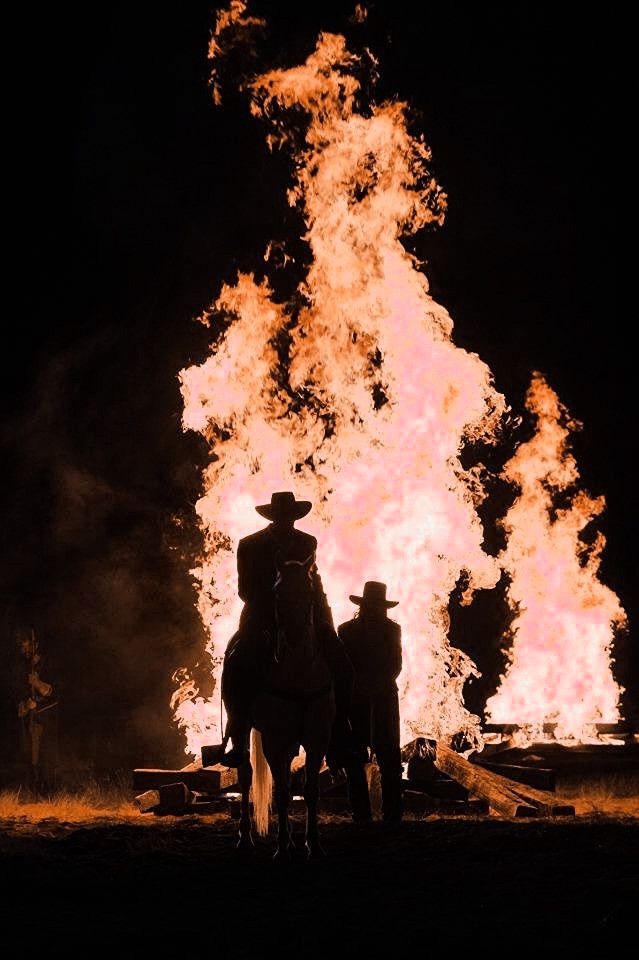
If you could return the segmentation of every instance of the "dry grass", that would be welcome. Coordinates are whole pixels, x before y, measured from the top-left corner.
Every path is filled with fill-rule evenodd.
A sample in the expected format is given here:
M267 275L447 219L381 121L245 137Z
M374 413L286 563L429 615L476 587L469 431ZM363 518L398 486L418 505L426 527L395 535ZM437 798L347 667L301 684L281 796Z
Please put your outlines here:
M593 780L562 785L560 789L561 795L569 796L575 805L577 815L596 816L605 816L617 818L639 818L639 774L617 774Z
M45 829L53 825L127 821L147 824L174 821L173 817L160 819L150 816L142 816L133 801L130 783L126 776L116 777L107 782L90 781L76 788L57 791L50 796L40 796L24 788L0 790L0 820L6 828L13 826L21 830L42 825ZM578 779L558 784L558 793L571 799L578 818L639 819L639 774L616 774L593 780ZM374 810L379 813L380 800L378 783L372 782L371 789ZM321 816L324 823L342 822L345 815L335 815L325 810ZM206 817L207 821L227 818L225 813ZM408 821L414 819L411 814L407 814ZM431 816L436 819L438 815L435 811Z
M74 791L57 791L50 796L40 796L22 788L0 791L0 819L33 823L45 820L53 820L70 823L77 823L107 818L120 820L139 817L139 811L132 801L128 785L123 782L115 781L105 784L93 781Z

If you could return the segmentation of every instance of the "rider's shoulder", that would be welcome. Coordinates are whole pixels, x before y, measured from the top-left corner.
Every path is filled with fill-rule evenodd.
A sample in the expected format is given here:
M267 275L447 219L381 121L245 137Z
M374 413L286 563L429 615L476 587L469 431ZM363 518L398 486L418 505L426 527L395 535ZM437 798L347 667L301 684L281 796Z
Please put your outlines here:
M238 548L249 549L254 546L258 547L262 544L271 542L271 536L270 527L266 527L242 538L238 542ZM294 542L299 546L311 552L317 548L317 540L314 536L299 530L295 529L293 533L294 537Z
M353 618L346 621L339 625L337 633L340 637L349 636L360 631L360 623L358 619Z
M317 547L317 539L312 535L300 530L295 529L294 533L299 543L309 547L309 548L316 549Z
M259 530L240 539L238 543L238 547L249 547L254 544L258 544L269 539L268 527L263 529Z

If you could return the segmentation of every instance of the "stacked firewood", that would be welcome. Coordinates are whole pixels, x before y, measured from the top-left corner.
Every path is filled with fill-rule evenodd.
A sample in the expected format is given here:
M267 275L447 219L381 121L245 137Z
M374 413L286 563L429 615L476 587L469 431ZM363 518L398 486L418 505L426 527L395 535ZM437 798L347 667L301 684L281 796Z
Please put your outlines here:
M435 763L436 767L489 803L490 810L507 817L533 817L541 815L566 816L575 814L574 804L550 791L543 791L527 783L522 783L469 761L442 743L437 743Z
M575 809L572 803L553 792L553 770L512 765L498 765L480 754L468 759L444 744L420 738L403 750L405 764L404 803L406 811L426 816L431 812L475 814L490 812L509 817L564 816L574 815ZM134 789L142 791L135 799L140 812L161 815L205 814L225 810L233 815L240 799L236 771L219 765L204 766L199 759L179 770L153 769L136 769L133 773ZM335 777L325 768L320 777L321 800L324 811L348 812L346 781L343 775ZM371 789L374 795L375 764L370 764ZM303 791L301 783L292 790L294 794ZM303 777L303 770L297 770L293 777Z
M218 765L203 767L200 761L194 761L180 770L154 769L137 769L133 771L133 785L135 790L144 791L135 797L135 801L141 813L152 813L156 815L169 815L202 814L211 813L227 807L232 797L232 791L237 782L236 771Z

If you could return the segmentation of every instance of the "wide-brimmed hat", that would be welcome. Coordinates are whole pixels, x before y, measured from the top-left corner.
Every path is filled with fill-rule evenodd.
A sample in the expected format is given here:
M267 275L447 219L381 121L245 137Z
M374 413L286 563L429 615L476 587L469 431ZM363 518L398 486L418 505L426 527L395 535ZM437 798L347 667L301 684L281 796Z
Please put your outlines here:
M270 504L259 505L255 507L256 511L262 516L271 521L282 519L296 520L306 515L312 509L312 504L310 501L296 500L294 493L289 491L277 492L272 494Z
M350 600L359 606L368 605L384 606L390 608L397 606L400 601L390 601L386 599L386 593L387 587L385 583L373 581L369 581L365 583L362 596L350 595Z

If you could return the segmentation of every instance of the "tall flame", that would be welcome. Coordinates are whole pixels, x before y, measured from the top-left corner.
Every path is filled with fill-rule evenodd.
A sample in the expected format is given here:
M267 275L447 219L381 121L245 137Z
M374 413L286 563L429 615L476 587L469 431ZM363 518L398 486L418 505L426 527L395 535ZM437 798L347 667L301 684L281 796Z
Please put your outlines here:
M589 546L579 535L604 510L604 497L593 498L577 488L579 477L576 461L569 451L570 433L579 427L540 374L534 374L527 396L527 408L537 419L536 433L528 442L522 443L504 468L505 478L519 487L520 494L502 522L509 538L500 560L510 577L508 600L516 615L512 626L513 644L506 673L496 694L487 702L487 715L495 722L516 722L524 728L522 737L529 740L541 735L544 722L556 722L555 737L579 739L594 734L596 722L615 722L619 719L618 702L621 691L612 676L610 651L615 629L625 624L625 614L615 594L597 578L605 538L599 532ZM560 496L567 505L556 505Z
M180 373L184 407L183 427L204 434L212 452L197 510L205 538L205 553L195 573L200 585L199 609L210 636L209 652L215 677L239 616L235 560L236 542L259 525L254 506L268 500L273 490L292 489L315 506L301 526L319 539L318 565L337 623L353 615L348 593L359 592L366 579L383 579L396 600L403 630L404 664L400 685L404 734L451 735L459 730L478 740L478 720L463 705L462 686L475 669L471 660L448 643L448 598L463 572L468 579L467 600L474 589L493 586L500 575L497 563L482 550L483 531L475 508L483 494L476 470L465 471L458 458L465 439L494 440L506 406L482 360L452 343L452 318L429 296L427 279L399 238L443 219L446 199L429 170L430 153L423 140L408 133L405 103L386 103L357 109L360 84L353 71L361 64L339 35L321 34L315 50L301 66L260 75L249 86L252 113L273 122L269 143L284 144L295 153L296 175L288 200L303 211L312 261L298 294L298 306L275 303L268 284L245 274L223 290L204 320L215 325L210 357ZM187 733L188 751L219 733L216 705L190 695L176 697L176 715ZM308 116L301 147L290 134L302 111Z
M477 668L448 638L448 599L461 577L467 586L461 602L469 602L475 589L494 587L503 568L509 575L508 600L515 614L509 667L487 710L492 721L525 724L528 737L546 721L556 721L559 737L582 737L598 721L616 721L620 691L612 676L610 651L615 629L626 620L615 594L597 579L603 536L588 547L581 534L605 503L575 490L579 474L568 444L575 423L540 374L534 375L526 404L537 420L537 433L507 462L503 475L521 491L503 522L509 541L498 559L486 554L477 507L484 496L481 465L464 470L459 457L466 440L495 443L507 408L484 361L454 344L452 318L430 295L427 278L400 238L444 219L446 198L429 170L430 152L423 139L408 132L405 103L361 104L362 59L348 50L343 36L324 33L306 62L290 69L271 71L244 83L253 115L269 123L268 143L291 151L296 173L287 198L304 216L310 265L292 300L277 303L268 280L241 273L233 285L226 285L201 319L213 329L208 359L180 372L184 429L202 433L212 451L196 510L204 537L204 552L193 572L199 584L198 607L209 636L208 650L216 695L225 646L237 627L240 611L235 560L237 541L259 525L254 506L269 501L272 491L290 489L315 506L301 526L319 538L318 565L337 623L353 615L348 597L370 579L385 580L403 628L404 669L399 679L403 736L464 734L471 743L480 743L479 720L464 708L462 686ZM191 752L220 737L220 699L201 697L188 673L180 669L172 705ZM263 25L247 15L244 0L233 0L229 10L220 12L209 51L215 62L223 55L226 35ZM218 103L222 84L214 62L213 94Z

